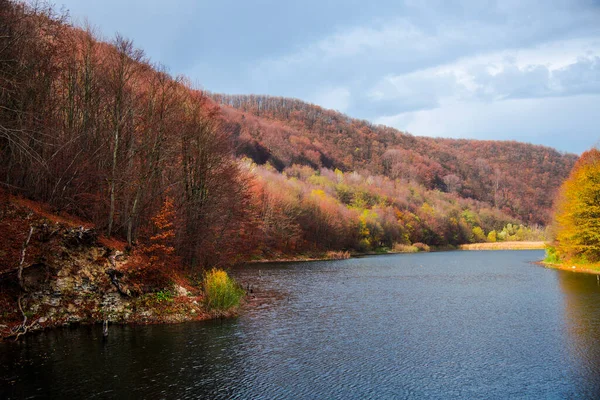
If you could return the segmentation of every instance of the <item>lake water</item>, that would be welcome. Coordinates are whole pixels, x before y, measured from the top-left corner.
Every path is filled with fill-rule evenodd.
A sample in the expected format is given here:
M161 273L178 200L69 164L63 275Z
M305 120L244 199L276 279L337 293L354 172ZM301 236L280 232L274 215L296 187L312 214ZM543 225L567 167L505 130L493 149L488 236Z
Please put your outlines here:
M112 327L109 338L104 342L100 327L65 328L34 335L19 343L0 343L0 398L44 397L67 398L253 398L277 399L422 398L540 398L600 398L600 284L596 276L549 270L530 263L544 257L541 251L457 252L382 256L327 262L257 265L236 273L242 281L253 284L254 305L238 319L164 326Z

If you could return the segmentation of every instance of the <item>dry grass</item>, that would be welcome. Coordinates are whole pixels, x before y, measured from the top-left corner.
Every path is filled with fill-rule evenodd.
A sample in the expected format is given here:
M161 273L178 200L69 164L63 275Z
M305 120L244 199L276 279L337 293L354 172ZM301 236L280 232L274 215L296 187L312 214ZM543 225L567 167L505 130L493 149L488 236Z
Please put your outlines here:
M348 259L352 256L351 255L348 251L330 251L326 253L325 258L329 260L339 260Z
M459 249L464 250L534 250L545 249L546 243L542 241L508 241L506 242L480 243L471 244L467 244L459 246Z
M416 246L397 243L396 243L393 248L393 252L398 253L415 253L419 252L419 250Z

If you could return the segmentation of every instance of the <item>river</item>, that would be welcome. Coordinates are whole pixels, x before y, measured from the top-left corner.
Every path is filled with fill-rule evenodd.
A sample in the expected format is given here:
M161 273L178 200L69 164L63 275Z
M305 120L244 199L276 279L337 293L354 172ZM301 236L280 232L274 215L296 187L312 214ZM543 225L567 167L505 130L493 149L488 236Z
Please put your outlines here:
M600 284L596 276L546 269L531 263L544 257L542 251L477 251L376 256L339 261L254 265L235 272L240 281L252 284L253 303L238 319L159 326L111 326L109 339L103 340L100 326L57 329L32 335L20 343L0 343L0 398L212 398L268 399L431 398L541 398L600 398Z

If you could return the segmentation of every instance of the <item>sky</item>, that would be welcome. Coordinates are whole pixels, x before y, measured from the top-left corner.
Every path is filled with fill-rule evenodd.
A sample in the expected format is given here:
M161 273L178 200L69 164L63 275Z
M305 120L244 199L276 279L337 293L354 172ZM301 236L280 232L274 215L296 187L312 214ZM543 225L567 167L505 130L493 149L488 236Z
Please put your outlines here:
M359 118L421 136L503 140L515 140L550 146L564 152L580 153L600 143L600 0L461 0L385 0L381 1L347 0L54 0L57 7L67 9L75 24L91 23L108 41L118 32L130 39L155 62L163 65L174 75L185 75L202 88L214 92L234 94L263 94L297 98Z

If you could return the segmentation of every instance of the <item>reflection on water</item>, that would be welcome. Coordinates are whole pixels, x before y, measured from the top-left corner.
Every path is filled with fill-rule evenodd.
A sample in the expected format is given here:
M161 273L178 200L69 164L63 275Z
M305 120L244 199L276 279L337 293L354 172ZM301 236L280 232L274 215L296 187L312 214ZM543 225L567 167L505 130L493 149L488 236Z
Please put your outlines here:
M600 347L600 280L597 275L583 274L562 271L557 273L560 286L564 294L564 313L567 324L569 357L573 365L573 379L579 382L579 390L590 398L600 398Z
M222 323L217 321L196 325L192 324L140 327L111 327L109 339L103 338L100 327L85 327L60 329L30 337L25 345L16 345L5 349L11 353L12 362L16 362L11 371L0 370L9 390L6 394L19 398L32 395L64 397L69 395L91 397L121 397L125 394L135 398L163 396L183 397L185 393L200 387L203 394L227 394L227 390L219 380L228 375L235 376L239 371L235 364L240 359L228 351L237 347L237 339L232 322Z
M541 251L521 252L459 252L371 257L339 261L256 266L235 272L244 283L252 283L259 304L235 320L143 327L112 327L110 337L104 342L99 327L66 328L31 336L22 343L0 343L0 398L44 397L71 398L489 398L594 398L600 392L599 289L596 277L549 270L530 264L544 255ZM266 289L277 295L264 302Z

